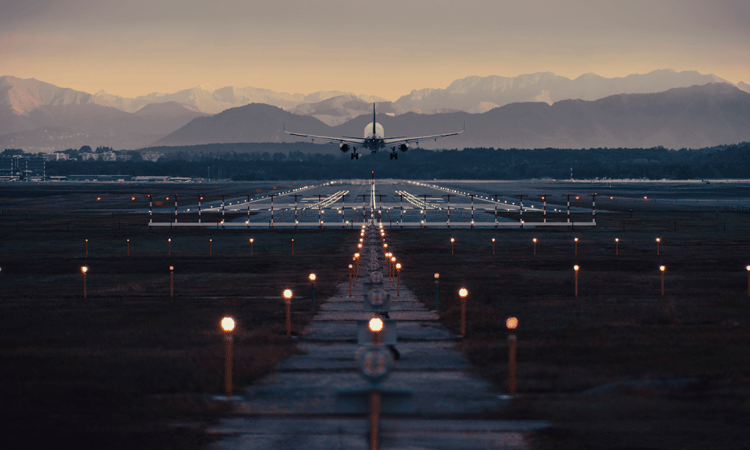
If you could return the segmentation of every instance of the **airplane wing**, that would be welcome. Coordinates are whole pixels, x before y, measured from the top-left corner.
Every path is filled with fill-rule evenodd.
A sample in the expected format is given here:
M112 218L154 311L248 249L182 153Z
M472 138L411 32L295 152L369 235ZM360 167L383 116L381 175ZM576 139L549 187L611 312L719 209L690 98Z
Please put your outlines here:
M463 133L465 130L465 122L464 124L464 128L462 131L444 134L433 135L416 137L396 137L392 138L384 139L384 145L390 145L398 143L404 143L423 140L434 139L451 136L457 135Z
M335 137L322 136L307 134L297 133L291 132L284 130L284 132L290 135L309 138L314 138L330 140L330 141L352 143L354 144L363 145L364 138Z

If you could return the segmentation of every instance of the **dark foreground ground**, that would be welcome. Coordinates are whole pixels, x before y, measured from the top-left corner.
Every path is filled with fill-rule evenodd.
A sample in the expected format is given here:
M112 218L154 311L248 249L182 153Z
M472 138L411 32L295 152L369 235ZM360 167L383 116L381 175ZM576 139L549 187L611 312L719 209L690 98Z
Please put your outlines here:
M539 449L695 449L750 448L750 303L747 266L750 262L750 223L744 214L722 214L719 222L714 214L659 211L636 211L632 217L627 213L599 215L597 229L576 231L528 230L503 231L429 230L418 234L408 231L391 231L392 248L404 264L402 279L427 305L434 306L435 294L434 273L440 273L440 316L446 325L458 333L460 316L459 288L468 288L467 337L460 345L481 374L495 382L498 392L507 393L508 348L505 318L518 317L518 396L504 418L550 419L555 425L534 435L534 446ZM575 264L580 265L578 298L574 297ZM664 297L660 293L660 265L666 266ZM537 256L533 256L533 237L537 238ZM451 256L450 237L457 239ZM658 256L655 237L662 238ZM496 238L496 252L492 254L492 237ZM577 257L573 238L579 237ZM618 256L614 240L620 238Z
M72 211L43 196L13 197L13 202L24 201L24 208L0 214L3 242L0 258L0 284L0 448L150 449L179 448L203 448L208 441L201 430L215 418L229 410L222 402L211 401L211 396L224 392L224 343L219 321L228 314L236 319L234 381L237 386L246 386L269 371L280 360L296 351L294 343L285 336L285 312L280 293L288 287L296 294L292 306L293 334L312 318L308 274L317 273L316 300L323 301L346 275L349 254L343 250L354 245L355 233L300 231L243 233L228 231L148 230L146 217L120 213ZM174 297L169 298L169 265L175 266ZM88 266L86 300L80 267ZM88 193L71 195L70 203L92 196ZM89 239L89 257L85 255L85 239ZM251 257L248 237L255 239Z
M217 324L223 315L233 315L239 324L235 337L235 383L246 386L273 368L276 362L298 350L284 335L284 309L279 295L284 288L294 289L293 324L297 331L311 318L307 274L317 272L316 298L321 302L346 275L345 269L357 234L338 231L244 231L147 230L145 217L119 212L139 188L113 185L82 185L49 193L26 188L0 195L11 210L0 214L0 287L0 440L2 448L204 448L208 441L202 430L228 408L209 399L223 390L223 340ZM537 449L729 449L750 447L750 304L745 267L750 263L750 217L747 213L693 211L682 202L678 212L669 203L612 202L601 206L616 212L598 214L598 228L582 230L391 230L387 241L403 265L402 281L428 305L434 305L434 273L440 273L440 315L448 327L458 332L458 288L469 289L467 338L459 345L475 364L479 373L496 383L498 392L506 392L508 346L505 317L518 316L518 396L500 417L550 420L556 425L533 436ZM215 193L245 192L248 186L232 185L214 188ZM169 265L175 266L175 296L169 297ZM82 265L88 266L88 299L83 299ZM660 295L659 265L666 265L665 296ZM578 298L574 297L574 264L580 265ZM185 190L206 195L206 187L190 185ZM177 192L182 186L166 186L163 193ZM615 255L615 238L620 238L619 255ZM252 257L247 239L255 238ZM657 256L655 238L663 238ZM532 237L539 239L534 257ZM451 256L450 237L457 239ZM575 256L573 237L580 238Z

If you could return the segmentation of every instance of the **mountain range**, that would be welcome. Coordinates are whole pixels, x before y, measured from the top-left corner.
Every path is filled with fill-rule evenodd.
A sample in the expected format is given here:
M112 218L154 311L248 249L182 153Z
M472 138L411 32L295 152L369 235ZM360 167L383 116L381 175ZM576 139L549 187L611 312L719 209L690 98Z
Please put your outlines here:
M193 88L179 91L172 94L154 93L134 98L126 98L108 94L102 90L95 94L96 98L106 105L128 112L134 112L146 105L156 103L175 102L190 106L204 113L215 114L227 109L252 103L264 103L286 109L291 109L303 103L317 103L333 97L344 96L355 96L351 93L340 91L323 91L310 94L293 94L252 87L241 88L229 86L218 89L206 84ZM364 102L378 102L386 100L375 96L362 95L357 97Z
M7 148L21 148L37 151L50 151L85 145L104 145L119 148L136 148L144 146L183 126L198 117L207 115L192 107L175 102L146 105L131 114L109 106L93 95L56 86L36 80L26 80L5 76L0 78L0 144Z
M386 136L419 136L459 131L465 122L466 132L436 142L428 141L418 143L424 148L454 148L477 147L512 148L548 148L636 147L699 148L750 140L750 94L726 83L710 83L649 94L618 94L593 101L579 100L563 100L550 105L544 102L512 103L481 114L458 112L430 115L410 112L397 116L379 114L377 119L385 128ZM311 117L298 115L265 104L251 104L228 110L216 115L196 119L155 143L162 146L247 142L294 142L300 139L284 134L283 128L302 133L330 136L361 136L372 116L364 114L333 128Z
M619 78L605 78L589 73L572 80L548 72L512 77L469 77L457 80L444 89L417 89L393 102L377 97L336 91L318 92L309 95L282 93L254 87L237 88L230 86L217 89L204 85L170 94L155 93L134 98L117 97L101 91L94 95L35 80L6 76L0 77L0 146L24 148L30 151L49 151L84 145L105 145L117 148L139 148L155 143L173 142L179 136L191 134L181 128L197 121L188 129L196 129L213 120L223 124L244 111L245 105L252 105L254 120L269 124L287 110L283 123L309 133L330 134L352 122L367 121L374 101L379 113L384 113L384 123L392 116L399 116L391 129L404 129L404 134L412 134L409 127L428 117L427 122L441 124L449 117L467 116L467 124L483 114L513 111L545 115L560 110L570 99L590 101L627 94L664 92L676 88L721 84L733 88L730 95L738 95L739 89L750 93L750 85L740 81L736 86L714 75L695 72L676 72L668 69ZM264 138L277 142L283 138L278 128L259 130L254 126L246 125L249 129L240 135L252 143ZM217 136L210 128L201 136L195 136L195 143L204 142L208 135L219 142L237 142L239 134L233 131L227 136ZM657 145L671 146L688 140L672 136L668 131ZM544 140L535 134L526 141L516 139L513 145L524 147L535 146ZM559 134L557 140L573 143L590 141ZM676 112L663 109L640 112L649 116L659 110L665 118ZM622 139L608 136L599 140L613 146ZM716 141L715 133L707 133L705 140L695 137L694 142ZM276 107L273 113L259 107L260 103ZM730 132L721 143L735 142ZM519 123L520 129L508 130L513 134L529 124ZM362 130L352 129L348 134L360 135ZM461 124L462 119L450 124L452 129ZM453 147L469 136L468 131ZM581 134L569 129L575 137ZM720 95L715 89L712 95ZM498 143L490 146L505 146Z

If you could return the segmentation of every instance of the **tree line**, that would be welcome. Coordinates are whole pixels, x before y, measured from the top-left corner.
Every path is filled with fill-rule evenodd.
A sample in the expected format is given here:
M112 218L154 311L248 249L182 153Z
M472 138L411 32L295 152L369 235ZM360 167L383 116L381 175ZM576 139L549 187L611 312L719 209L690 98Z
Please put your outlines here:
M137 158L127 161L49 161L46 174L57 176L78 174L197 177L223 178L238 181L295 179L318 180L342 178L368 178L373 170L382 178L437 179L491 179L510 180L540 178L567 179L571 177L578 179L702 179L747 178L750 173L750 142L695 150L671 150L660 147L644 149L636 148L597 148L581 150L547 148L530 150L521 149L468 148L461 150L432 151L417 148L399 154L397 160L390 160L387 149L374 154L363 154L357 161L330 145L306 144L304 148L295 148L295 144L261 144L252 151L243 151L235 146L231 151L221 145L159 149L165 153L156 161L143 161Z

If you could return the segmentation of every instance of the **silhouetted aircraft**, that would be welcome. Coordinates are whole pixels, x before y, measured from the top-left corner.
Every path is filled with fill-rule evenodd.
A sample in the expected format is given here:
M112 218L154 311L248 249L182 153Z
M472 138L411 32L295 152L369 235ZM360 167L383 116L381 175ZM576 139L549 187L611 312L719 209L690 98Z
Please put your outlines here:
M375 104L373 102L373 121L365 127L363 138L351 137L347 136L341 137L335 137L321 136L290 132L284 129L285 133L296 136L312 138L326 139L335 142L339 142L340 151L346 152L352 149L351 159L358 159L359 155L357 152L358 147L369 149L373 154L382 148L390 147L392 151L390 155L390 159L397 159L397 149L405 153L409 148L409 142L417 142L421 140L434 139L461 134L465 129L465 123L462 131L444 134L414 137L401 137L385 138L384 127L376 122Z

